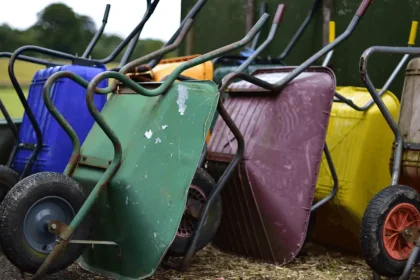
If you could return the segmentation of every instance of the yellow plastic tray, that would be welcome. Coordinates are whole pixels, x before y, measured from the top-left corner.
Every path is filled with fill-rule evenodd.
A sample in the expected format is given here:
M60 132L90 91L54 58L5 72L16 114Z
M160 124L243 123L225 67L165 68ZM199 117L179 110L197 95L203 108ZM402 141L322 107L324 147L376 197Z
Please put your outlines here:
M154 81L160 81L164 77L168 75L177 67L181 64L187 61L199 56L200 55L192 55L190 56L186 56L174 58L164 59L150 71L146 72ZM213 65L211 61L206 62L198 65L194 67L188 69L183 72L182 75L187 76L194 79L203 80L213 80Z
M332 109L326 140L339 178L339 191L334 199L317 210L316 224L313 237L317 242L346 248L354 251L359 249L359 235L361 219L368 203L376 193L389 185L391 179L389 169L389 163L394 136L379 109L375 104L364 112L358 112L344 103L334 102ZM329 194L333 185L331 174L324 155L322 159L315 195L315 202ZM350 99L359 106L363 106L371 97L366 88L352 87L338 87L337 91L342 95ZM399 113L399 101L391 92L387 91L382 98L396 121Z

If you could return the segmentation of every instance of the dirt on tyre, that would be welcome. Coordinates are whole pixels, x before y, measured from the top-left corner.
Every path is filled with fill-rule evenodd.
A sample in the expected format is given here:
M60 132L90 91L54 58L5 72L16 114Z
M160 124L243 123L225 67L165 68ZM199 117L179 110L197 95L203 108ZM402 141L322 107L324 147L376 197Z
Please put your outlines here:
M85 201L87 197L82 187L73 179L63 174L51 172L42 172L27 177L16 184L5 197L0 209L2 214L0 218L0 241L4 254L11 263L19 269L28 273L35 273L55 246L56 236L48 231L48 221L57 220L66 224L70 223ZM77 244L68 244L55 261L50 266L48 274L60 271L71 265L83 252L85 245ZM91 236L91 223L90 216L87 216L78 227L72 237L79 240L89 240Z
M12 187L18 183L20 177L19 174L10 168L6 166L2 165L0 165L0 202L2 201L8 192Z
M404 228L411 226L420 226L420 196L415 190L409 187L401 185L394 185L386 188L379 192L370 202L365 212L362 220L360 237L361 239L361 251L367 263L371 268L382 276L391 277L395 277L401 275L404 269L407 260L414 245L406 241L402 234Z
M216 184L213 178L202 168L198 168L194 176L192 183L188 192L187 202L185 210L179 226L178 231L174 240L167 252L167 256L176 257L183 256L185 253L192 238L199 220L199 214L207 202L208 197ZM212 241L220 224L222 215L222 201L220 195L217 195L209 211L199 238L195 252L199 251L202 249Z

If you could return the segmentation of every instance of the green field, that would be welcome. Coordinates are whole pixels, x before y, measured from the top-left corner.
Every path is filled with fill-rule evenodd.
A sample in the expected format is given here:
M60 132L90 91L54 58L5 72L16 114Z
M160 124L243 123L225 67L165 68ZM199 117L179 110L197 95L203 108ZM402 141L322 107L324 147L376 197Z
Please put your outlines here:
M21 118L23 114L23 108L13 87L12 86L8 73L8 65L9 59L0 59L0 97L2 101L5 105L10 115L14 118ZM45 68L45 67L38 65L21 61L17 61L15 65L15 74L26 95L32 79L36 71L40 70ZM107 65L108 69L119 66L117 63L112 63ZM0 118L3 118L3 114L0 113Z

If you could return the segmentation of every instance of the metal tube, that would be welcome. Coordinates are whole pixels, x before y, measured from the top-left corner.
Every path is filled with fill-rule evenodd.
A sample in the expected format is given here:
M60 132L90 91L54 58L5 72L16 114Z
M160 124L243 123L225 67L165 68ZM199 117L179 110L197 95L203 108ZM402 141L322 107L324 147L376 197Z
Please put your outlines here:
M119 67L121 67L126 64L127 64L137 44L143 28L138 32L138 33L130 42L120 62ZM156 5L151 5L151 1L149 0L147 2L147 10L144 16L143 15L142 23L144 22L143 26L149 19L154 12L155 9L160 0L154 0L157 2Z
M406 47L393 47L379 46L375 46L367 49L362 55L360 61L359 67L362 80L365 84L374 101L377 105L394 134L395 138L396 146L394 152L394 159L392 171L392 179L391 184L394 185L398 184L400 172L400 168L403 148L403 139L397 123L393 119L391 114L379 95L368 74L367 69L367 65L369 57L374 53L378 52L383 53L395 54L416 55L420 54L420 48Z
M267 5L265 0L263 0L260 4L259 16L261 17L265 12L266 14L266 9ZM254 38L251 44L251 49L255 50L257 46L259 40L260 34L262 32L259 32Z
M196 229L193 234L193 238L189 245L186 253L180 265L179 270L185 270L191 261L192 257L195 252L195 248L197 247L198 239L200 235L208 213L210 208L214 202L217 196L221 191L226 184L234 170L235 170L242 159L244 154L245 146L245 142L243 137L239 129L226 110L223 105L223 101L219 98L218 105L218 110L220 115L227 125L232 132L237 141L237 151L234 157L222 175L219 179L215 187L210 194L208 198L207 202L201 215ZM225 90L221 88L219 90L220 97Z
M19 55L17 59L23 61L30 62L36 64L45 65L43 66L50 67L62 65L56 63L50 62L46 60L41 59L28 56L20 55ZM0 52L0 58L11 58L13 54L14 53L8 52Z
M313 18L317 8L318 8L321 1L319 0L314 0L313 4L311 9L298 29L288 44L283 51L279 56L278 59L283 60L285 59L297 42L301 37L309 24Z
M328 165L329 168L333 179L333 187L331 191L328 196L325 197L321 200L314 204L311 208L311 212L314 211L326 203L330 200L337 194L339 185L338 177L335 169L331 155L329 150L327 146L327 144L325 144L324 149L324 151Z
M97 31L87 47L82 56L82 58L88 58L88 57L92 51L98 41L104 30L107 23L108 18L110 9L110 4L107 4L106 7L104 14L103 21L102 19L102 24L99 30Z
M193 7L181 23L179 28L178 29L168 41L164 46L165 47L169 45L174 44L173 43L181 32L183 27L183 25L185 25L189 19L195 19L195 18L206 2L208 0L199 0ZM147 64L147 68L150 69L154 68L159 62L163 57L163 55L161 55L151 61ZM140 68L138 72L141 72Z
M273 18L273 22L268 36L266 40L259 46L257 50L244 61L234 72L241 72L245 71L255 58L270 44L273 39L278 28L278 26L282 19L284 14L285 5L283 4L279 4L276 13L275 17Z
M78 136L71 126L61 114L54 105L51 98L51 90L53 85L58 79L66 77L71 79L80 85L86 88L89 83L85 80L72 72L68 71L61 71L55 73L48 78L43 88L43 96L44 104L60 126L63 128L71 140L72 144L72 154L68 163L63 173L64 175L72 176L75 169L78 163L80 156L80 147L81 145ZM110 92L105 89L101 89L99 88L95 90L95 93L100 94L106 94Z

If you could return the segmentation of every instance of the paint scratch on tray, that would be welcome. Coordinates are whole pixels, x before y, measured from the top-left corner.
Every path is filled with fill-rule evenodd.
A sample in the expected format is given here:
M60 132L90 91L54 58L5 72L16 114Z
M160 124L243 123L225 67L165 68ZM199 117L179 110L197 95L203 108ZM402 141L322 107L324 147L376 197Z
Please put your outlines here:
M184 115L185 111L187 107L186 102L188 98L188 88L185 86L181 84L179 85L178 86L178 97L177 102L178 106L178 110L180 114L180 115Z

